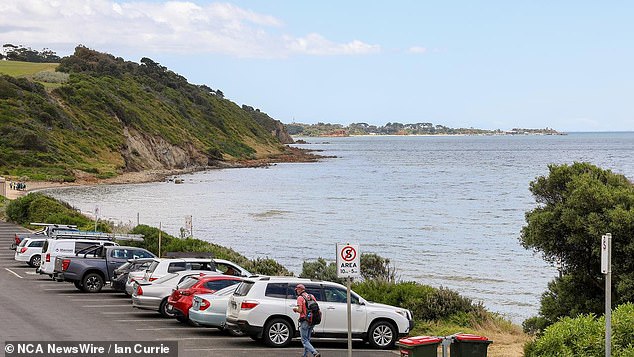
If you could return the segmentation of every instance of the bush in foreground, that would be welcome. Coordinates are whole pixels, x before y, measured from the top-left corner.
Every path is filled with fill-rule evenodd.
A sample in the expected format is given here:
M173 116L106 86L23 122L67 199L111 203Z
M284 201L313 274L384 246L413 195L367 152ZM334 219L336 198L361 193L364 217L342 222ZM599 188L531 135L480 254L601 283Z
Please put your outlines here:
M601 357L605 355L605 318L602 316L598 318L592 314L585 314L575 318L565 317L547 328L541 337L534 341L526 344L524 353L526 357L548 356L572 356ZM612 355L618 357L634 357L634 304L626 303L613 310L612 319Z

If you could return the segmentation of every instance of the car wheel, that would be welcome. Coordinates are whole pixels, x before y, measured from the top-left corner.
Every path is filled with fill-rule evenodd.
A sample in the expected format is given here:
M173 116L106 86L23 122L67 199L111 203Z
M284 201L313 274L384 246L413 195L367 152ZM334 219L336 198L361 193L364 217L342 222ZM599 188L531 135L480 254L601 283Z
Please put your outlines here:
M391 349L395 343L397 338L397 333L396 329L393 324L387 321L379 321L374 323L373 323L368 331L368 341L371 347L379 349Z
M175 315L173 307L168 303L167 298L164 298L159 307L159 313L164 317L171 318L175 317Z
M29 262L29 265L32 267L36 267L40 265L41 261L41 256L38 254L32 256Z
M83 290L83 287L80 281L75 281L73 282L75 287L79 290Z
M292 329L291 325L287 320L280 318L275 318L265 325L263 336L264 342L267 346L276 347L284 347L290 344L292 337Z
M99 274L95 273L88 273L83 279L81 283L84 292L91 293L95 293L100 292L104 284L104 280Z

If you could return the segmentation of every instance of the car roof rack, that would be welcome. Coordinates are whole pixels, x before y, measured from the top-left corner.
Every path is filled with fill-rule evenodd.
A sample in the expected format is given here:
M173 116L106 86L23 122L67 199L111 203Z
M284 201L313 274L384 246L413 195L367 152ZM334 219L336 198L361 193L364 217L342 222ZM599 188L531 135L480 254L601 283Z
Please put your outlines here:
M52 235L52 239L86 239L105 240L112 241L116 240L129 241L135 241L140 242L144 241L144 236L140 234L127 234L107 233L103 232L83 231L55 231Z
M215 255L211 252L165 252L164 254L163 252L163 257L168 258L188 258L209 259L213 259Z

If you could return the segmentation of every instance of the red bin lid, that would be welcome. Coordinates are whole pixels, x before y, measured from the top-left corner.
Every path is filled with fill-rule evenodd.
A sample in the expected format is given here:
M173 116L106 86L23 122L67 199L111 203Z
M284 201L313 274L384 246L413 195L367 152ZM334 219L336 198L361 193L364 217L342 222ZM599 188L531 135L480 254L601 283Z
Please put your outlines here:
M454 336L456 340L461 341L488 341L488 339L487 337L470 334L458 334Z
M412 337L400 339L398 342L403 345L411 346L424 345L429 344L440 343L442 340L442 338L430 336L415 336L417 337Z

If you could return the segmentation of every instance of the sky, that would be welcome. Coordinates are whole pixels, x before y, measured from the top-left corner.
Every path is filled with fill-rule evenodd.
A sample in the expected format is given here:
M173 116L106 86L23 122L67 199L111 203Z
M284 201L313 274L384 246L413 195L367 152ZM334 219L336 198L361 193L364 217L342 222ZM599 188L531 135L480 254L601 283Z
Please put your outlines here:
M348 0L344 1L250 0L216 2L208 0L176 1L150 0L1 0L0 5L0 42L39 49L50 48L62 56L70 55L78 44L138 63L145 56L196 83L220 89L228 100L258 108L284 123L365 123L384 126L388 122L411 123L427 122L453 127L509 130L513 128L552 128L562 131L634 131L634 1L498 1Z

